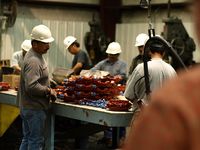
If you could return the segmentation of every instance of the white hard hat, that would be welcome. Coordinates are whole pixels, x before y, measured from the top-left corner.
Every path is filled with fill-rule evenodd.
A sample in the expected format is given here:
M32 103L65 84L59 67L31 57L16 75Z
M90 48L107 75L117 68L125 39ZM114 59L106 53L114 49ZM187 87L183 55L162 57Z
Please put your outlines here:
M136 45L136 47L145 45L146 41L150 38L149 37L147 34L143 33L139 34L136 38L135 47Z
M32 48L31 41L32 40L24 40L22 44L21 45L21 49L26 50L24 51L28 51Z
M54 38L52 37L50 29L46 26L41 24L42 25L38 25L36 26L32 29L31 38L33 40L35 40L40 41L46 43L50 43L54 41Z
M106 53L111 54L117 54L121 53L122 49L121 51L121 47L119 43L117 42L111 42L108 46L107 51L106 49Z
M77 40L75 37L71 36L67 36L64 40L64 44L66 47L67 50L71 44Z

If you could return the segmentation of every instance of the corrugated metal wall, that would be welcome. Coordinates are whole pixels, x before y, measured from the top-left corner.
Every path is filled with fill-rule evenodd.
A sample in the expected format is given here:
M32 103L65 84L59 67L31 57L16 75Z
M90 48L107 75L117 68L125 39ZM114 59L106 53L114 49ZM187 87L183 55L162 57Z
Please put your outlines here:
M116 41L120 43L121 44L122 52L120 56L120 58L127 62L128 66L130 65L132 58L138 54L138 50L137 49L134 45L135 45L135 37L140 33L146 33L148 32L148 28L147 24L141 23L133 23L131 24L117 24L116 31Z
M128 66L129 66L132 60L132 58L138 55L138 51L137 47L133 46L135 45L135 39L137 35L141 33L145 33L148 34L148 24L146 23L127 23L123 24L117 24L116 33L116 41L118 41L121 45L123 52L122 52L120 57L127 62ZM160 35L162 30L163 24L159 23L158 23L155 25L154 26L156 34L158 34Z
M88 10L77 10L61 8L47 8L31 6L21 5L23 6L19 6L19 11L17 19L14 27L8 29L2 36L2 45L0 53L0 59L10 59L13 53L14 52L20 50L20 45L24 39L30 38L30 32L34 26L42 23L46 25L51 29L53 37L56 39L51 45L49 52L45 56L47 61L49 65L50 72L52 72L55 67L61 67L70 68L73 56L64 49L63 39L68 35L73 35L77 38L81 45L81 48L85 49L84 44L84 37L85 33L89 31L89 27L88 23L91 19L92 11ZM123 19L122 24L117 24L116 29L116 41L120 43L123 51L120 58L126 62L129 66L132 59L134 57L138 54L138 49L134 46L135 42L135 38L140 32L147 33L148 31L148 27L146 15L146 11L138 11L138 12L134 10L128 13L124 13L122 17ZM193 21L189 13L180 10L174 13L182 19L188 33L194 39L198 49L194 52L194 60L200 62L199 46L197 40L194 30L193 25ZM164 24L162 20L166 14L164 10L162 11L157 11L153 16L153 23L156 33L156 34L160 34L163 29Z
M80 43L81 47L85 50L84 45L84 34L90 30L87 22L73 22L54 20L45 20L39 21L41 20L31 19L17 18L16 22L14 26L14 27L8 29L2 36L2 42L1 59L11 59L13 52L21 50L20 46L24 39L30 39L30 35L32 28L36 25L40 24L44 24L49 27L52 33L52 35L55 39L55 41L51 44L50 49L46 55L45 53L45 57L49 66L49 69L51 73L55 67L61 67L70 68L73 55L66 51L64 47L63 41L66 36L71 35L75 36Z
M73 22L61 21L43 20L43 21L28 19L23 19L17 18L14 28L9 28L2 36L3 41L2 44L1 59L11 59L12 53L16 51L20 50L21 42L25 39L30 38L30 33L33 27L38 24L42 23L46 25L51 29L53 37L56 39L51 45L49 52L45 56L46 60L49 65L49 69L51 73L55 67L59 67L70 68L73 55L66 51L64 47L63 40L67 35L73 35L77 38L80 43L82 48L85 50L84 43L84 37L85 33L89 31L89 27L87 22ZM120 43L123 51L119 57L126 62L130 66L132 58L136 56L138 52L137 48L134 46L135 42L135 37L140 33L148 33L148 23L127 23L125 24L117 24L116 31L116 41ZM184 23L187 30L191 37L195 37L194 29L192 23ZM155 28L156 34L160 34L163 28L164 23L156 23ZM197 48L197 49L194 53L194 60L199 62L200 58L199 51L199 47L197 43ZM195 38L193 39L198 43Z
M140 33L148 33L148 24L146 23L128 23L124 24L117 24L116 33L116 41L120 43L123 51L120 56L121 58L127 62L128 66L130 66L131 61L133 57L134 57L139 54L138 53L137 47L134 46L136 36ZM188 23L183 23L189 35L194 39L196 46L196 51L193 53L194 59L196 62L200 62L200 60L199 45L194 31L194 27L192 22L186 22ZM163 29L164 23L155 23L154 26L156 34L160 35Z

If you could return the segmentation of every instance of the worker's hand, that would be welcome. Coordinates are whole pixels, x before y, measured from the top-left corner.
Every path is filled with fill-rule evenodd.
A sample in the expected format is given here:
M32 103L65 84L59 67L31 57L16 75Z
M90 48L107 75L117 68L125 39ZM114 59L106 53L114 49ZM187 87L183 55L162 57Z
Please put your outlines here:
M50 79L50 87L53 88L54 88L58 85L57 82L52 79Z
M57 94L55 90L54 89L50 89L50 100L53 102L55 102L56 98L57 98Z
M115 82L118 83L123 79L121 75L115 75L114 78Z
M15 68L13 73L19 75L20 75L21 69L20 68L16 68L16 70Z

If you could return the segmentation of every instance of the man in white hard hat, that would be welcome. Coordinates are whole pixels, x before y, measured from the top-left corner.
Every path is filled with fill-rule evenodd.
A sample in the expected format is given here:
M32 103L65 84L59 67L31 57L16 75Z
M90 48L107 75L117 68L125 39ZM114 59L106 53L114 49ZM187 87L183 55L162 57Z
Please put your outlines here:
M90 68L90 60L87 53L80 48L80 45L76 38L73 36L66 36L64 40L65 49L69 51L73 56L74 54L73 62L72 60L72 65L71 69L73 70L73 75L79 75L81 71L81 70L85 69L86 70ZM88 143L88 136L83 137L75 138L75 148L78 149L87 149ZM85 122L83 122L71 119L70 122L74 122L72 123L78 126L78 125L85 124ZM66 120L66 118L63 119Z
M105 71L109 72L110 75L115 76L120 76L118 77L122 78L122 84L125 84L127 77L127 64L123 61L119 59L119 56L122 51L121 48L120 44L117 42L111 42L108 46L106 52L108 55L108 57L107 58L103 60L98 63L92 68L90 69L95 71L98 70ZM99 139L100 144L101 142L107 144L107 146L111 146L112 142L112 128L107 129L109 130L105 130L104 135L104 136L100 141ZM120 131L120 136L122 139L125 135L125 128L121 128Z
M155 91L154 90L159 88L169 79L176 76L176 72L172 66L164 61L163 58L165 51L165 47L163 43L158 40L163 38L157 36L158 38L157 40L153 41L149 44L149 48L151 59L152 60L148 61L149 81L151 91ZM147 99L146 98L144 71L144 64L142 63L138 65L137 66L133 72L129 78L129 79L126 86L125 93L124 92L125 97L135 103L139 100L143 100L148 103Z
M165 50L165 46L159 41L154 40L149 46L149 53L151 57L151 60L147 62L149 78L150 93L158 89L163 86L166 82L175 77L176 77L176 72L172 66L164 61L163 58ZM134 125L137 121L138 116L140 115L141 107L144 103L146 105L151 103L150 98L151 93L149 94L146 93L146 85L144 69L144 64L142 63L137 65L135 69L134 69L127 82L126 87L124 94L125 97L129 100L133 102L134 116L132 121L132 125L134 129Z
M44 137L46 120L48 112L50 100L55 101L56 97L56 92L48 87L50 87L49 73L47 64L43 57L43 53L45 55L50 47L50 43L54 41L54 39L51 34L49 28L44 25L37 25L32 29L31 36L31 41L32 47L26 54L24 58L23 64L21 69L20 84L18 96L20 104L20 114L22 119L23 137L20 147L20 150L43 150L44 146L45 136Z
M93 70L98 70L107 71L113 76L117 76L115 75L121 76L122 79L126 80L127 74L127 64L123 61L119 59L120 53L122 52L120 44L117 42L113 42L109 44L107 48L106 52L108 56L107 58L103 60L98 63L92 68L90 69Z
M151 98L151 103L148 107L144 108L142 113L138 119L136 124L133 130L130 130L129 135L127 141L123 150L200 150L200 145L199 141L200 137L199 130L200 132L200 91L199 93L200 85L200 80L199 76L200 72L200 67L198 66L191 68L187 71L179 72L178 77L165 84L162 88L152 93ZM200 0L192 0L193 7L191 5L193 14L191 17L193 18L195 25L196 33L199 43L200 41Z
M15 52L12 56L11 62L11 66L14 70L15 75L16 74L20 74L22 64L24 57L27 52L28 51L30 50L32 46L31 44L31 40L24 40L22 44L21 45L21 51L19 51Z
M73 56L74 54L74 57L72 62L72 66L71 70L72 69L74 73L74 75L79 75L82 69L89 69L90 67L90 60L86 52L82 50L81 51L80 45L75 37L71 36L67 36L64 40L65 49L67 49Z
M133 58L129 69L129 76L130 76L137 65L143 62L143 56L144 46L146 42L149 38L149 37L148 35L144 33L141 33L137 35L135 43L135 47L139 48L138 49L139 54L135 57Z

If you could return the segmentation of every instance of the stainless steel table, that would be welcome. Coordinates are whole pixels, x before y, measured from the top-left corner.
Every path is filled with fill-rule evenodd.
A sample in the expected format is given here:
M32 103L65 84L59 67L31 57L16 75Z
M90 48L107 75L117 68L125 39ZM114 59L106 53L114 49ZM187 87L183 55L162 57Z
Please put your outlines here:
M17 96L17 92L14 90L11 90L7 91L0 91L0 103L11 105L19 107L16 105L18 105L16 97Z
M48 148L49 150L53 150L54 148L54 133L55 115L61 116L65 117L79 120L104 126L117 128L120 127L125 127L129 126L131 120L133 115L133 112L108 111L109 110L94 107L90 106L79 105L75 104L65 103L59 100L56 100L56 102L51 104L52 114L51 112L51 117L49 120L51 133L50 131L47 142ZM17 93L13 90L8 90L10 91L1 91L0 94L0 103L11 105L18 107L18 103L16 97Z

